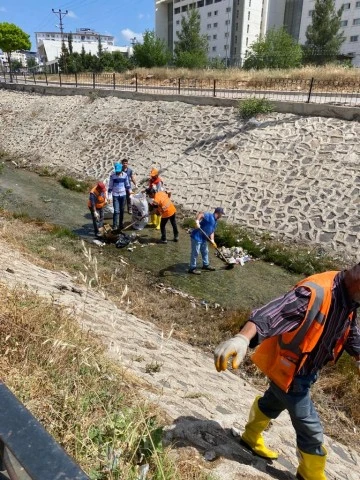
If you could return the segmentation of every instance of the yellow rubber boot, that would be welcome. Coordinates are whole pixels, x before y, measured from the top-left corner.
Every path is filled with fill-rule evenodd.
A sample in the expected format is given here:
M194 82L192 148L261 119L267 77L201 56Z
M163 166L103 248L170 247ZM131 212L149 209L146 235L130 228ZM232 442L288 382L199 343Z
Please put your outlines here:
M299 460L299 465L297 470L296 477L299 480L326 480L325 469L327 455L327 451L323 445L322 448L324 455L322 456L313 454L309 454L302 451L298 449L297 452Z
M157 215L155 215L155 219L156 219L154 223L155 223L156 227L155 226L156 230L160 230L160 228L161 216Z
M258 400L262 397L257 396L252 406L249 414L249 418L248 422L245 427L245 431L241 438L244 443L257 455L264 458L271 459L278 459L278 453L269 449L265 445L264 440L262 433L266 428L269 424L271 419L263 414L260 410L258 406Z
M150 217L150 222L148 224L151 226L156 226L156 216L155 214L151 214Z

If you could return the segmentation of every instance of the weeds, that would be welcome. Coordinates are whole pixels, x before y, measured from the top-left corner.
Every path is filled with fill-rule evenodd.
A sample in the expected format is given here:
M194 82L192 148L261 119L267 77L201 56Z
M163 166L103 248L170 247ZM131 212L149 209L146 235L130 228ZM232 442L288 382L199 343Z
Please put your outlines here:
M66 175L64 175L59 179L59 183L65 188L73 191L80 192L84 193L89 191L91 184L89 181L79 181L70 176Z
M145 368L145 372L151 374L153 374L159 372L161 369L162 365L155 361L148 364L146 364Z
M244 100L240 100L238 106L240 116L244 119L248 119L252 117L256 117L259 114L267 114L272 112L273 108L270 101L265 98L257 98L253 97L255 98L251 98Z

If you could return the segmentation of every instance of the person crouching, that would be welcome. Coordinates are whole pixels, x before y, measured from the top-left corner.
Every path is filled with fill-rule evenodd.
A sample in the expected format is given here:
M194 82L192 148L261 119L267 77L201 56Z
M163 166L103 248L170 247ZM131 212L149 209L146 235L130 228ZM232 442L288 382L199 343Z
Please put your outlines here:
M99 228L103 227L104 219L104 213L103 209L107 202L106 199L106 185L102 182L98 182L96 186L91 189L89 194L88 207L90 211L93 223L95 236L99 236Z
M156 214L161 216L160 226L161 234L161 243L167 244L166 233L166 225L169 219L173 229L174 242L178 242L178 230L176 222L176 209L174 205L166 192L162 191L157 192L154 188L147 188L146 193L152 200L151 205L154 207Z

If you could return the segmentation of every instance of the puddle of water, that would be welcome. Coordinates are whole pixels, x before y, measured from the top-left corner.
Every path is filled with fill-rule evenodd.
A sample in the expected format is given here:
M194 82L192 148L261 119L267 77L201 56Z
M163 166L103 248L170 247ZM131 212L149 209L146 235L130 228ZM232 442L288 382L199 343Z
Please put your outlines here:
M259 261L249 262L242 267L238 266L231 270L225 270L225 265L215 256L210 256L212 265L218 269L214 272L204 272L199 276L187 274L190 251L190 238L186 231L180 228L179 243L171 242L172 234L171 225L167 225L169 243L165 245L156 243L160 238L160 232L147 227L142 231L136 232L143 247L139 245L131 252L126 249L116 249L113 244L103 247L127 258L133 264L157 276L160 282L186 292L205 301L232 308L252 308L260 305L281 294L298 281L300 277L289 273L278 267ZM49 222L70 228L74 232L88 240L92 240L92 223L87 207L88 195L64 189L54 178L40 176L27 170L15 169L5 164L0 177L0 205L9 211L26 213L33 218L40 218ZM126 215L125 224L130 223L130 217Z

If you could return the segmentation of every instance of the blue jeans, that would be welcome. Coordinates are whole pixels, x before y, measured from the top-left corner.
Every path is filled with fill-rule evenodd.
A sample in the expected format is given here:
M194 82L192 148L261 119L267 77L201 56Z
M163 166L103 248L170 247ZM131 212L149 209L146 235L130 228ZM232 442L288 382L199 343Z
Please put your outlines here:
M286 409L289 414L296 433L296 437L297 447L302 451L309 454L324 455L321 446L323 443L323 429L321 423L310 396L310 388L317 378L316 374L310 375L296 376L289 391L286 393L279 388L272 382L262 398L260 398L258 404L259 408L263 414L272 419L277 418L282 411Z
M99 220L96 220L94 213L90 207L90 213L92 218L94 230L95 235L98 235L99 232L99 228L103 227L104 221L104 213L103 209L96 209L99 215Z
M124 213L126 201L126 195L122 196L113 196L113 205L114 209L113 218L113 229L117 229L118 228L122 229L123 227L123 223Z
M195 269L197 264L197 258L200 252L201 252L202 260L203 262L203 266L208 266L209 264L208 247L207 241L199 242L192 238L191 239L191 250L190 269Z

